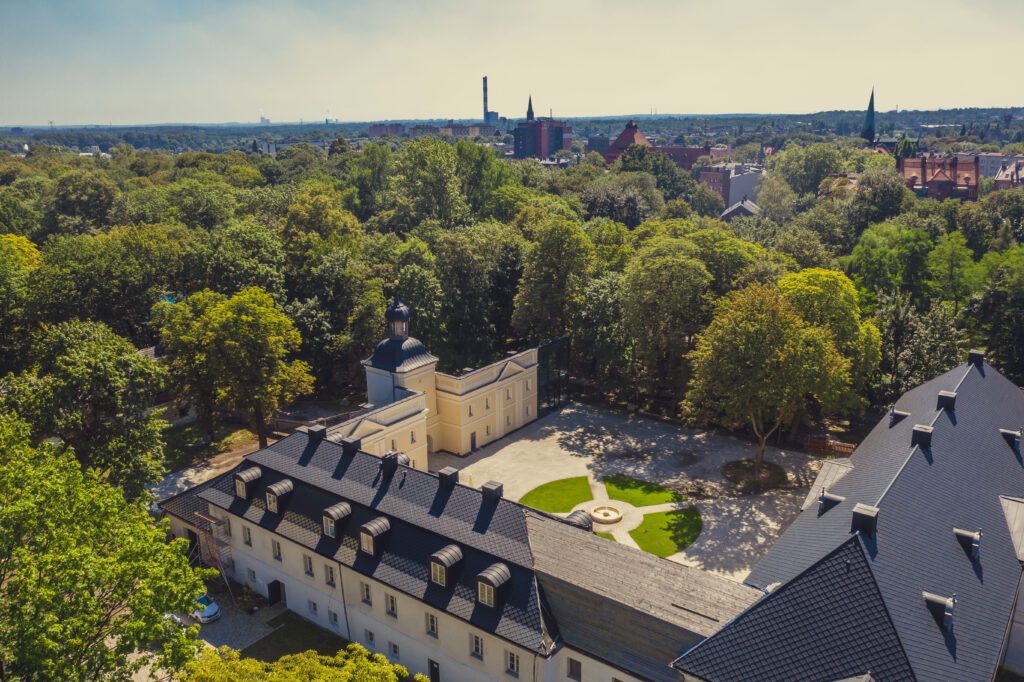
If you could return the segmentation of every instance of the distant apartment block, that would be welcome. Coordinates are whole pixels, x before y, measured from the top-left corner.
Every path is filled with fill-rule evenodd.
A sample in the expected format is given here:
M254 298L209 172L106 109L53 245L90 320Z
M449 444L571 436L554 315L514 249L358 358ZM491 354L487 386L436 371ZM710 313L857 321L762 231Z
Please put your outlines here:
M417 138L427 136L438 136L440 133L438 127L424 124L419 124L412 127L409 131L410 137Z
M924 155L919 157L897 158L897 171L903 178L907 186L919 197L941 200L952 198L964 200L977 200L979 193L980 159L976 156L964 161L955 156L930 156Z
M761 178L764 173L764 168L758 164L738 163L721 163L702 169L700 173L700 181L722 196L726 206L730 207L746 199L756 201L758 191Z
M528 103L526 120L519 122L513 132L514 140L514 158L530 158L545 159L550 157L556 152L563 149L571 149L573 136L571 126L564 122L551 119L537 119L534 115L531 97Z
M374 124L369 127L369 138L377 138L387 136L402 136L405 132L405 126L402 124Z

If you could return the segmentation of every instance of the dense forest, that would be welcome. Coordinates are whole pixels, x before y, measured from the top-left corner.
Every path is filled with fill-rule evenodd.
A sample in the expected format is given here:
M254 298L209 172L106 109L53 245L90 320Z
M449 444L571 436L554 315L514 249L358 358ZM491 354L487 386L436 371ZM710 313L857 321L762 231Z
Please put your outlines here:
M25 502L0 507L2 603L23 606L0 632L0 669L38 671L50 679L87 668L103 676L132 668L127 653L157 639L159 663L174 670L194 655L194 636L168 630L162 613L187 610L204 575L187 568L181 543L165 545L145 516L146 487L173 465L165 455L166 425L150 409L162 391L187 400L209 433L224 410L247 416L264 443L268 418L299 395L328 400L362 393L361 361L384 335L384 307L397 295L414 310L413 331L452 370L491 361L509 350L564 336L571 340L573 378L586 394L755 435L762 447L773 436L795 437L831 417L850 418L889 404L900 392L962 361L968 346L979 346L1008 377L1024 382L1024 190L989 192L974 203L918 199L902 184L892 157L851 138L793 139L770 157L758 199L762 214L722 223L723 200L656 150L633 146L610 168L595 153L559 169L499 158L489 146L430 138L353 147L340 136L328 148L296 144L275 154L144 151L121 143L105 159L35 144L26 157L0 153L0 447L0 498ZM59 595L89 592L113 584L103 604L68 604ZM733 148L737 159L761 148L750 142ZM165 355L159 361L138 350L157 345ZM125 645L114 651L102 643L113 636ZM47 519L35 512L63 500Z

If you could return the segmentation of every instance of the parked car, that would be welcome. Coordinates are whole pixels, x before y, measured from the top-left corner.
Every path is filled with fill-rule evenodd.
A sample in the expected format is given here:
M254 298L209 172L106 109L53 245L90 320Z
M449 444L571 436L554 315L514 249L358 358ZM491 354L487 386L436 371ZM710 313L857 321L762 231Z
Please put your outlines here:
M193 618L204 624L212 622L220 618L221 612L219 605L215 602L211 596L205 594L197 599L198 606L192 614Z

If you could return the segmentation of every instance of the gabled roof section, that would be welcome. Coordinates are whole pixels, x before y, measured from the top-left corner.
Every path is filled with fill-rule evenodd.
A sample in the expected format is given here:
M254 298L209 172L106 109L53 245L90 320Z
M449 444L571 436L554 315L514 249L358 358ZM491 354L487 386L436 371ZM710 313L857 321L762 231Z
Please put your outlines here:
M1024 393L974 353L975 359L907 392L894 406L899 419L884 416L850 457L854 468L828 488L841 501L819 516L815 505L804 509L751 572L747 583L759 587L792 581L851 536L854 507L859 504L878 508L874 534L861 540L867 549L868 564L916 677L923 679L991 679L999 664L1022 573L1019 555L1021 522L1006 498L1020 496L1024 486L1024 461L999 430L1016 428L1024 421ZM942 629L924 606L921 595L925 592L948 597L956 594L954 624L950 633ZM972 559L958 541L953 529L984 530L978 560ZM956 392L954 409L939 406L948 404L939 391ZM789 636L803 638L803 631L795 628ZM927 431L927 442L919 437Z
M685 653L672 666L699 679L727 682L858 679L867 674L878 680L916 680L869 565L860 538L852 536L785 585L766 596L736 618L718 633Z
M812 486L800 509L808 509L818 504L820 495L828 491L853 469L853 464L849 458L837 458L824 461Z

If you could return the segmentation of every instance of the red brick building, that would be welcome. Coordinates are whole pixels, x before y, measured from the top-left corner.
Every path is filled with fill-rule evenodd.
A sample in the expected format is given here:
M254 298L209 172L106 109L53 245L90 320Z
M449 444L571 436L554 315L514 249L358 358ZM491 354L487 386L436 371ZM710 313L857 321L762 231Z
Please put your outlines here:
M608 164L612 163L633 144L655 149L668 155L678 167L685 170L691 170L696 162L701 156L718 157L729 151L727 149L717 150L712 148L709 143L699 147L673 146L654 146L643 134L634 120L629 120L624 129L602 154Z
M977 200L979 195L980 166L978 156L971 160L961 159L954 156L922 156L897 159L897 170L903 178L907 187L914 191L919 197L933 198L939 200L950 198L965 200Z
M602 154L605 159L606 163L611 164L632 145L637 145L650 148L654 146L647 139L639 130L638 126L634 120L630 119L627 123L624 129Z

